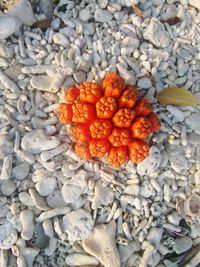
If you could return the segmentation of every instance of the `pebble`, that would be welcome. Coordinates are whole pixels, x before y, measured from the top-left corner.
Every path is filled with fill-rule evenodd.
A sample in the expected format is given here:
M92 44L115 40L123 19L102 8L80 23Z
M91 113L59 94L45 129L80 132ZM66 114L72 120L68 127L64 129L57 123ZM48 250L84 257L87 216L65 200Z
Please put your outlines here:
M178 74L180 76L184 76L187 72L189 68L189 64L185 63L183 59L182 58L178 58L177 62Z
M0 13L0 39L5 39L12 35L13 33L18 32L22 24L21 21L16 18L6 15L2 13Z
M200 113L198 112L196 113L194 113L189 116L185 119L185 122L188 127L193 130L200 130Z
M25 25L32 26L36 21L35 16L34 16L32 7L29 1L27 0L18 0L16 4L12 6L13 7L9 9L7 13L8 14L14 18L18 19L20 21Z
M91 19L91 14L89 10L87 9L82 9L79 14L79 19L80 17L81 21L86 22Z
M17 188L13 180L9 179L7 180L2 180L0 187L0 189L3 195L6 196L10 196L14 193Z
M173 250L178 254L184 253L185 252L189 250L192 246L193 242L191 238L189 237L183 237L185 238L180 238L176 240L173 246Z
M0 56L4 58L12 58L14 54L14 52L12 48L13 47L9 47L2 43L0 43Z
M40 0L39 4L40 12L44 14L46 14L44 15L48 18L52 18L53 14L53 1L51 0Z
M33 154L41 153L43 151L49 150L59 146L60 142L59 141L56 137L52 136L48 136L46 135L44 130L40 129L36 129L38 130L34 130L29 133L26 133L23 137L21 143L22 149L29 152Z
M141 89L148 89L152 87L152 83L150 79L144 77L144 78L139 79L137 83L138 87Z
M35 187L38 192L40 195L41 196L45 197L51 194L55 189L57 185L56 179L53 177L48 177L38 182Z
M69 46L69 42L67 38L66 38L64 34L60 33L55 33L53 37L53 41L54 43L59 45L65 47L65 48Z
M168 34L165 29L163 24L158 20L156 18L152 18L147 28L144 30L143 35L144 39L148 40L149 41L154 45L159 48L164 48L169 46L169 39Z
M169 105L165 108L174 116L175 122L183 122L185 117L184 114L184 112L183 112L179 109L171 105Z
M12 171L14 176L15 176L16 179L21 181L25 179L28 176L30 169L29 165L26 163L22 163L14 167Z
M200 2L197 0L189 0L189 4L194 7L200 10Z
M95 12L94 16L95 20L95 21L105 23L107 23L112 20L112 14L107 10L97 9Z
M10 155L13 151L13 144L8 135L1 135L0 138L0 160L3 160L6 156Z
M187 160L182 154L178 154L178 155L170 157L170 160L172 169L178 173L181 173L181 171L188 169L188 162Z

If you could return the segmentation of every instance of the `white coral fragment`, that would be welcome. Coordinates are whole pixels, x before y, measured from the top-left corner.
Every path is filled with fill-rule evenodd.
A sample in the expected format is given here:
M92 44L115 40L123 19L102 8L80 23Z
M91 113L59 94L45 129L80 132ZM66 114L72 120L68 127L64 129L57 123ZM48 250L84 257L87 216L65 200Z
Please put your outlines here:
M91 235L94 224L94 220L92 218L91 214L87 211L83 209L78 209L66 214L63 218L63 229L68 235L68 239L71 241L75 241L79 240L84 239Z

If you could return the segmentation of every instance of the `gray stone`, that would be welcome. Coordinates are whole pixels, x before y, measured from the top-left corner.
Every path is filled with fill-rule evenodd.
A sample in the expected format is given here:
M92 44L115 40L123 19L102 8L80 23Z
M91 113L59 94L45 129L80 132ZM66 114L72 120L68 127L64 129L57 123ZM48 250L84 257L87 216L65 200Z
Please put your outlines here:
M23 66L22 64L16 64L18 65L14 65L6 69L4 72L9 78L16 82L18 81L18 76L23 73L22 72L21 70Z
M164 26L160 21L155 18L152 18L148 26L144 31L143 35L144 39L148 40L149 41L154 45L157 47L164 48L169 46L169 39L168 34L165 30Z
M6 15L0 11L0 39L5 39L12 35L14 33L18 32L22 24L21 21L16 18Z
M188 127L193 130L200 130L200 112L196 113L194 113L189 116L185 119L185 122Z
M95 21L99 22L106 23L112 20L112 16L113 17L111 13L107 10L97 9L95 12L94 16L95 20Z
M24 163L20 164L13 168L13 170L12 170L14 175L17 180L23 180L28 176L30 168L28 164L27 163Z
M44 130L40 129L37 129L25 134L22 139L21 145L22 149L29 152L33 154L41 153L43 151L49 150L54 148L58 146L60 144L59 140L56 137L52 136L47 136Z
M40 0L39 6L40 10L41 13L45 14L47 18L51 18L53 15L53 1L51 0Z
M137 84L140 89L148 89L152 87L152 83L151 80L145 77L140 79L139 80Z
M178 58L177 62L178 74L180 76L181 76L185 75L189 68L189 64L185 63L183 59L182 58Z
M1 135L0 138L0 160L3 160L6 156L10 155L13 151L13 143L11 141L9 136L7 135Z
M91 18L91 14L89 10L87 9L82 9L79 14L79 16L80 20L86 22Z
M188 133L187 135L187 139L189 143L193 145L197 145L200 144L200 135L198 135L194 133Z
M178 155L171 157L170 160L171 166L174 171L178 173L179 173L184 170L188 169L188 164L187 160L182 154L178 154Z
M121 262L124 263L128 260L131 255L137 251L141 250L140 249L140 245L139 242L135 241L131 241L133 242L128 242L130 243L126 246L122 245L119 245L119 251Z
M0 44L0 57L7 58L12 58L14 54L14 52L12 48L10 47L8 47L8 45L1 43Z
M22 22L22 23L26 25L31 26L36 22L35 16L34 16L32 7L29 1L27 0L18 0L20 1L16 1L15 5L13 5L11 9L10 8L7 14L17 19Z
M192 246L193 242L191 238L189 237L182 237L184 238L176 239L174 244L173 246L173 250L178 254L180 254L189 250Z
M2 194L5 196L10 196L14 193L17 188L13 180L9 179L7 180L3 180L1 181L1 185L0 189Z
M137 165L137 170L138 174L143 176L144 175L149 175L156 171L159 167L161 162L162 157L159 150L156 146L152 146L150 149L150 153L149 156Z

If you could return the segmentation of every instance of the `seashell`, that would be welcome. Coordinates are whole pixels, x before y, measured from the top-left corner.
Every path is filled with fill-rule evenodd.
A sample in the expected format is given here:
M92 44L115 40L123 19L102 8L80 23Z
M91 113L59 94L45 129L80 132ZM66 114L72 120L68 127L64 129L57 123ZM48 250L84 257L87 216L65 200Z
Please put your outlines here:
M120 256L116 246L115 238L116 230L116 225L115 221L112 221L108 224L104 224L96 225L93 230L93 234L88 238L83 240L82 245L85 251L99 260L101 264L102 264L107 267L113 267L111 266L119 267L121 266L120 261Z
M14 228L12 224L10 223L5 223L7 224L0 225L0 248L3 249L10 249L15 242L16 242L18 237L17 232Z
M190 196L185 200L184 205L184 210L185 214L194 219L195 219L195 218L200 216L200 196L196 194Z
M18 19L24 24L29 26L33 25L36 21L35 17L33 13L32 7L29 1L27 0L19 0L14 2L16 3L8 10L7 14Z
M87 211L83 209L78 209L66 214L63 218L63 231L67 232L68 236L68 239L71 241L75 241L79 240L84 239L91 235L94 224L94 220L92 218L91 214Z

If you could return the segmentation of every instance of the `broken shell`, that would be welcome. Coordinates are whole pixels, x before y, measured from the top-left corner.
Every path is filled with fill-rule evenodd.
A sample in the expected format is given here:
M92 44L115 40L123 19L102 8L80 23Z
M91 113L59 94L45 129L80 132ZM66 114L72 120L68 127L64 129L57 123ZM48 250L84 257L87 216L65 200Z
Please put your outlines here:
M192 195L188 198L185 200L184 205L184 210L185 214L191 217L191 218L195 218L200 216L200 196L196 194L195 194L193 195Z

